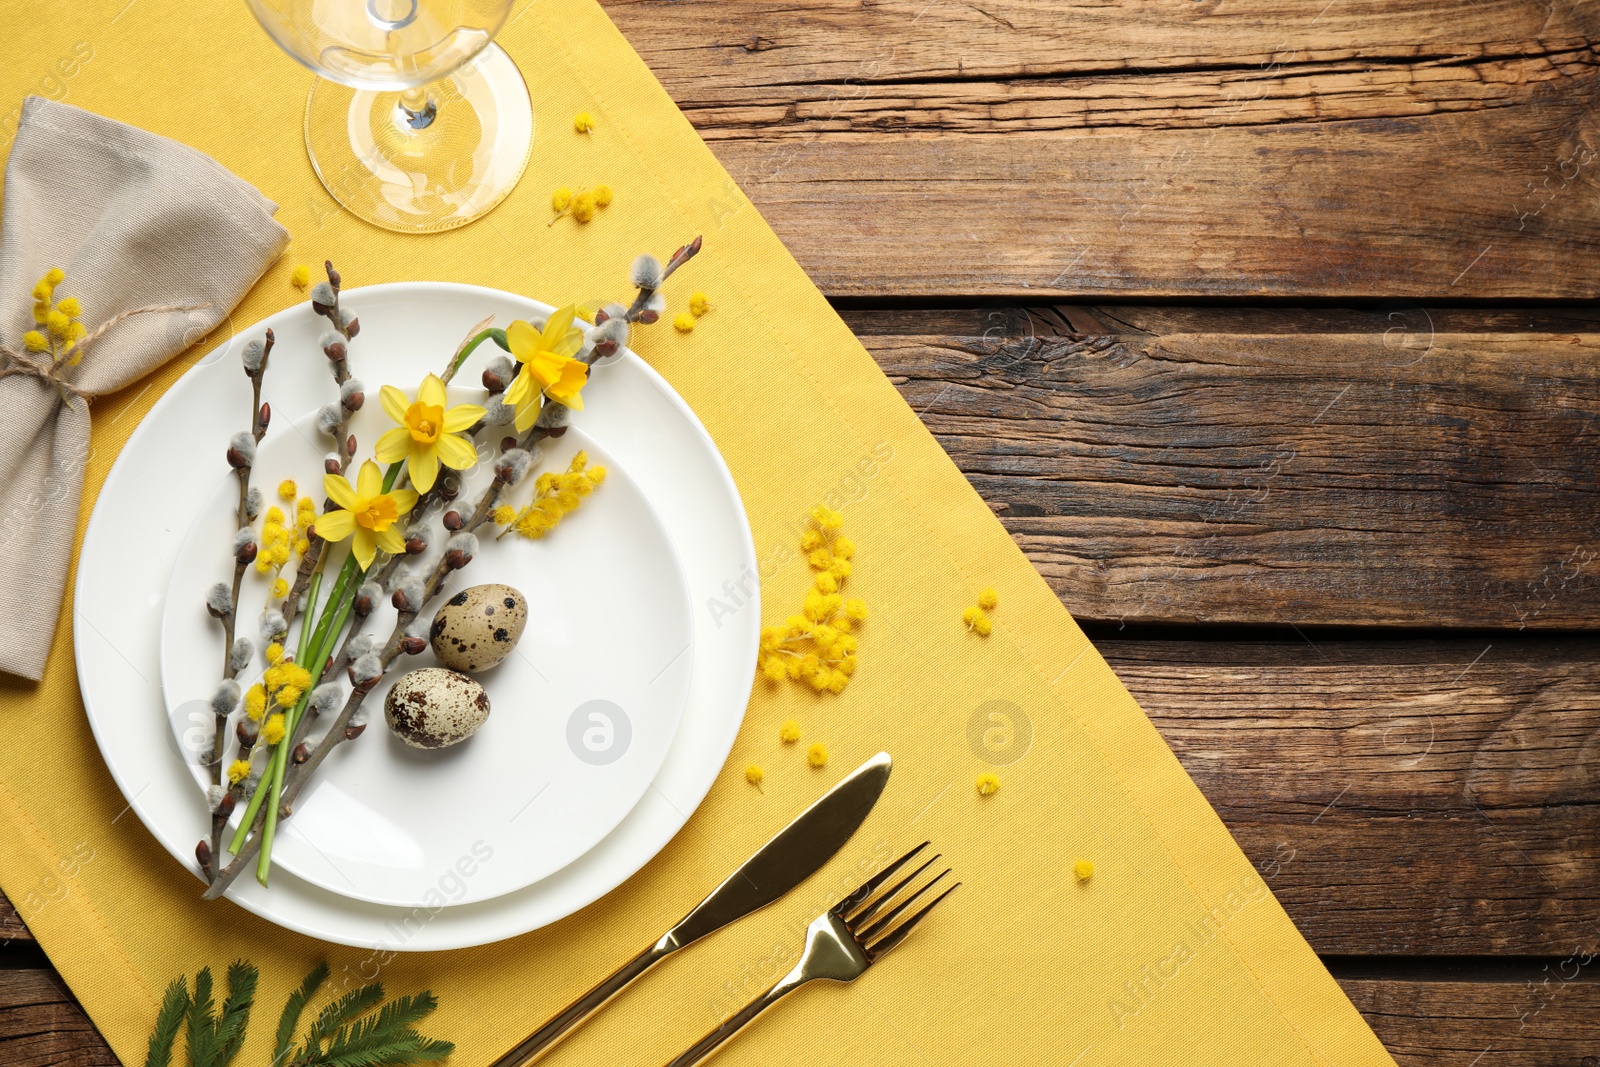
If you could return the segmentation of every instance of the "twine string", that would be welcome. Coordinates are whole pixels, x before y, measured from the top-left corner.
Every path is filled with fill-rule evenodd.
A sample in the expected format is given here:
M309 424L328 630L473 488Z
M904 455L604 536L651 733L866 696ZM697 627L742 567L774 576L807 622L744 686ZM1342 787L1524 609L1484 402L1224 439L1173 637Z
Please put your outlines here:
M102 323L76 344L69 347L48 364L37 363L0 341L0 355L7 363L0 367L0 379L12 376L31 376L52 384L59 390L64 402L72 396L84 397L89 395L88 391L77 386L63 376L63 367L80 363L86 349L120 322L137 315L155 313L191 312L211 308L210 302L196 305L151 305L121 312Z

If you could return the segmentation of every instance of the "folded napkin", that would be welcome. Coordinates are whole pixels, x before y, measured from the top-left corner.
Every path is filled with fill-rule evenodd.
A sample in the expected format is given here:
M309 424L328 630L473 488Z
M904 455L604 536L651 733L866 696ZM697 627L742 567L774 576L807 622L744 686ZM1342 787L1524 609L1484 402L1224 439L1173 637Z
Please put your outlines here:
M75 529L89 438L89 407L93 396L121 389L195 343L223 320L288 243L288 234L272 217L278 206L205 155L178 143L64 104L30 96L25 105L6 169L0 247L0 363L14 370L0 379L0 607L0 670L39 680L56 626ZM66 271L59 295L78 298L85 328L111 325L86 348L80 364L60 367L56 382L18 364L49 360L25 352L22 334L34 328L30 295L35 282L54 266Z

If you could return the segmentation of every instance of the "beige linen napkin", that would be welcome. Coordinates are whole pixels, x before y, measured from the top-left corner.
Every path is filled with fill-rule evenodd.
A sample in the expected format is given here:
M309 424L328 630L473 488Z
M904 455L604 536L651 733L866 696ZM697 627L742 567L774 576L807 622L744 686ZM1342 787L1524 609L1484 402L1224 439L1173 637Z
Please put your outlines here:
M31 96L26 102L6 169L0 230L0 344L26 357L22 334L33 327L30 290L52 266L67 273L57 296L76 296L82 304L81 322L91 331L120 313L151 306L199 307L203 309L140 314L120 320L87 348L80 364L60 372L79 396L35 376L0 377L0 670L35 680L41 677L57 619L75 531L89 438L89 400L128 385L196 342L224 318L288 244L288 233L272 219L276 205L199 151L70 106Z

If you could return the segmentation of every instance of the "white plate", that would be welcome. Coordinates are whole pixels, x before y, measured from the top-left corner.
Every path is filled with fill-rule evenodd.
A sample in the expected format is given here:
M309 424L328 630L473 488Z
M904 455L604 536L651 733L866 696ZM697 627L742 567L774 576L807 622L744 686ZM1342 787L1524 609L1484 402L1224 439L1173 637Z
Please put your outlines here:
M695 613L689 702L661 769L636 806L604 840L559 871L523 889L476 903L460 903L503 852L485 840L468 841L452 864L440 867L420 909L374 905L330 892L285 871L276 872L269 891L242 877L228 894L236 903L287 928L335 942L390 951L447 949L491 942L553 922L592 902L640 869L673 836L701 800L727 757L749 696L759 629L755 556L747 523L731 478L702 426L662 379L632 353L597 372L573 426L600 443L642 488L677 546ZM285 355L287 336L313 337L316 321L303 306L273 316L208 356L171 389L131 437L100 493L80 557L74 611L76 656L88 717L111 772L135 811L173 856L192 870L194 844L205 834L207 819L171 731L150 728L167 717L158 679L158 640L166 583L187 530L214 491L215 479L174 476L207 461L194 442L223 441L248 419L248 398L237 363L238 344L271 325ZM393 378L421 378L477 319L493 312L501 323L549 311L547 306L495 290L439 283L405 283L347 291L345 300L364 320L360 347L387 336L395 350ZM309 360L275 359L267 385L268 400L307 395L327 371Z
M497 581L522 591L529 605L526 633L505 662L480 676L492 710L477 735L449 749L423 753L399 740L382 722L383 697L405 671L441 666L430 650L400 660L366 703L373 725L357 742L340 745L321 768L273 847L273 864L331 891L374 903L418 908L466 845L481 839L498 857L467 884L460 903L483 900L525 887L565 866L614 830L661 768L687 698L692 662L692 611L683 575L667 533L624 465L580 430L575 428L542 446L541 470L564 470L579 448L609 473L603 485L546 539L496 538L485 526L476 558L446 582L439 602L471 585ZM232 572L237 482L231 474L218 474L213 493L192 525L170 577L162 623L161 674L168 712L181 738L199 735L207 742L188 747L200 799L212 780L208 697L220 674L220 628L203 607L207 588ZM320 503L324 438L316 433L314 407L301 421L274 420L258 449L252 483L269 493L288 477ZM374 322L370 358L365 331L352 347L352 369L374 399L352 418L351 431L367 450L392 423L378 404L374 369L393 374L397 353ZM464 474L461 501L475 500L491 479L503 431L490 427L479 435L479 464ZM253 637L270 583L251 569L240 589L239 633ZM396 610L384 602L358 628L382 643L394 628ZM432 550L394 576L431 571L442 550L440 534ZM268 375L289 359L321 354L296 351L292 330ZM483 389L451 388L451 404L484 401ZM531 476L504 497L508 503L524 504L532 497ZM324 573L336 575L349 546L335 544ZM266 666L259 655L239 681L250 685ZM437 534L443 504L425 517Z

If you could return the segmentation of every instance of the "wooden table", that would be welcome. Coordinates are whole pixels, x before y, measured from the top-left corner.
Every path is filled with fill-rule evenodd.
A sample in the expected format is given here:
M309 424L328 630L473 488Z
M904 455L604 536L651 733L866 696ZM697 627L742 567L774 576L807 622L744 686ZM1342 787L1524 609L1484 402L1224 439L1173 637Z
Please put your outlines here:
M1401 1065L1600 1067L1600 311L1600 8L1591 0L1123 0L1098 6L1057 0L680 0L610 0L608 9L737 179L1107 655L1335 975ZM13 915L0 908L0 1061L8 1065L115 1062Z

